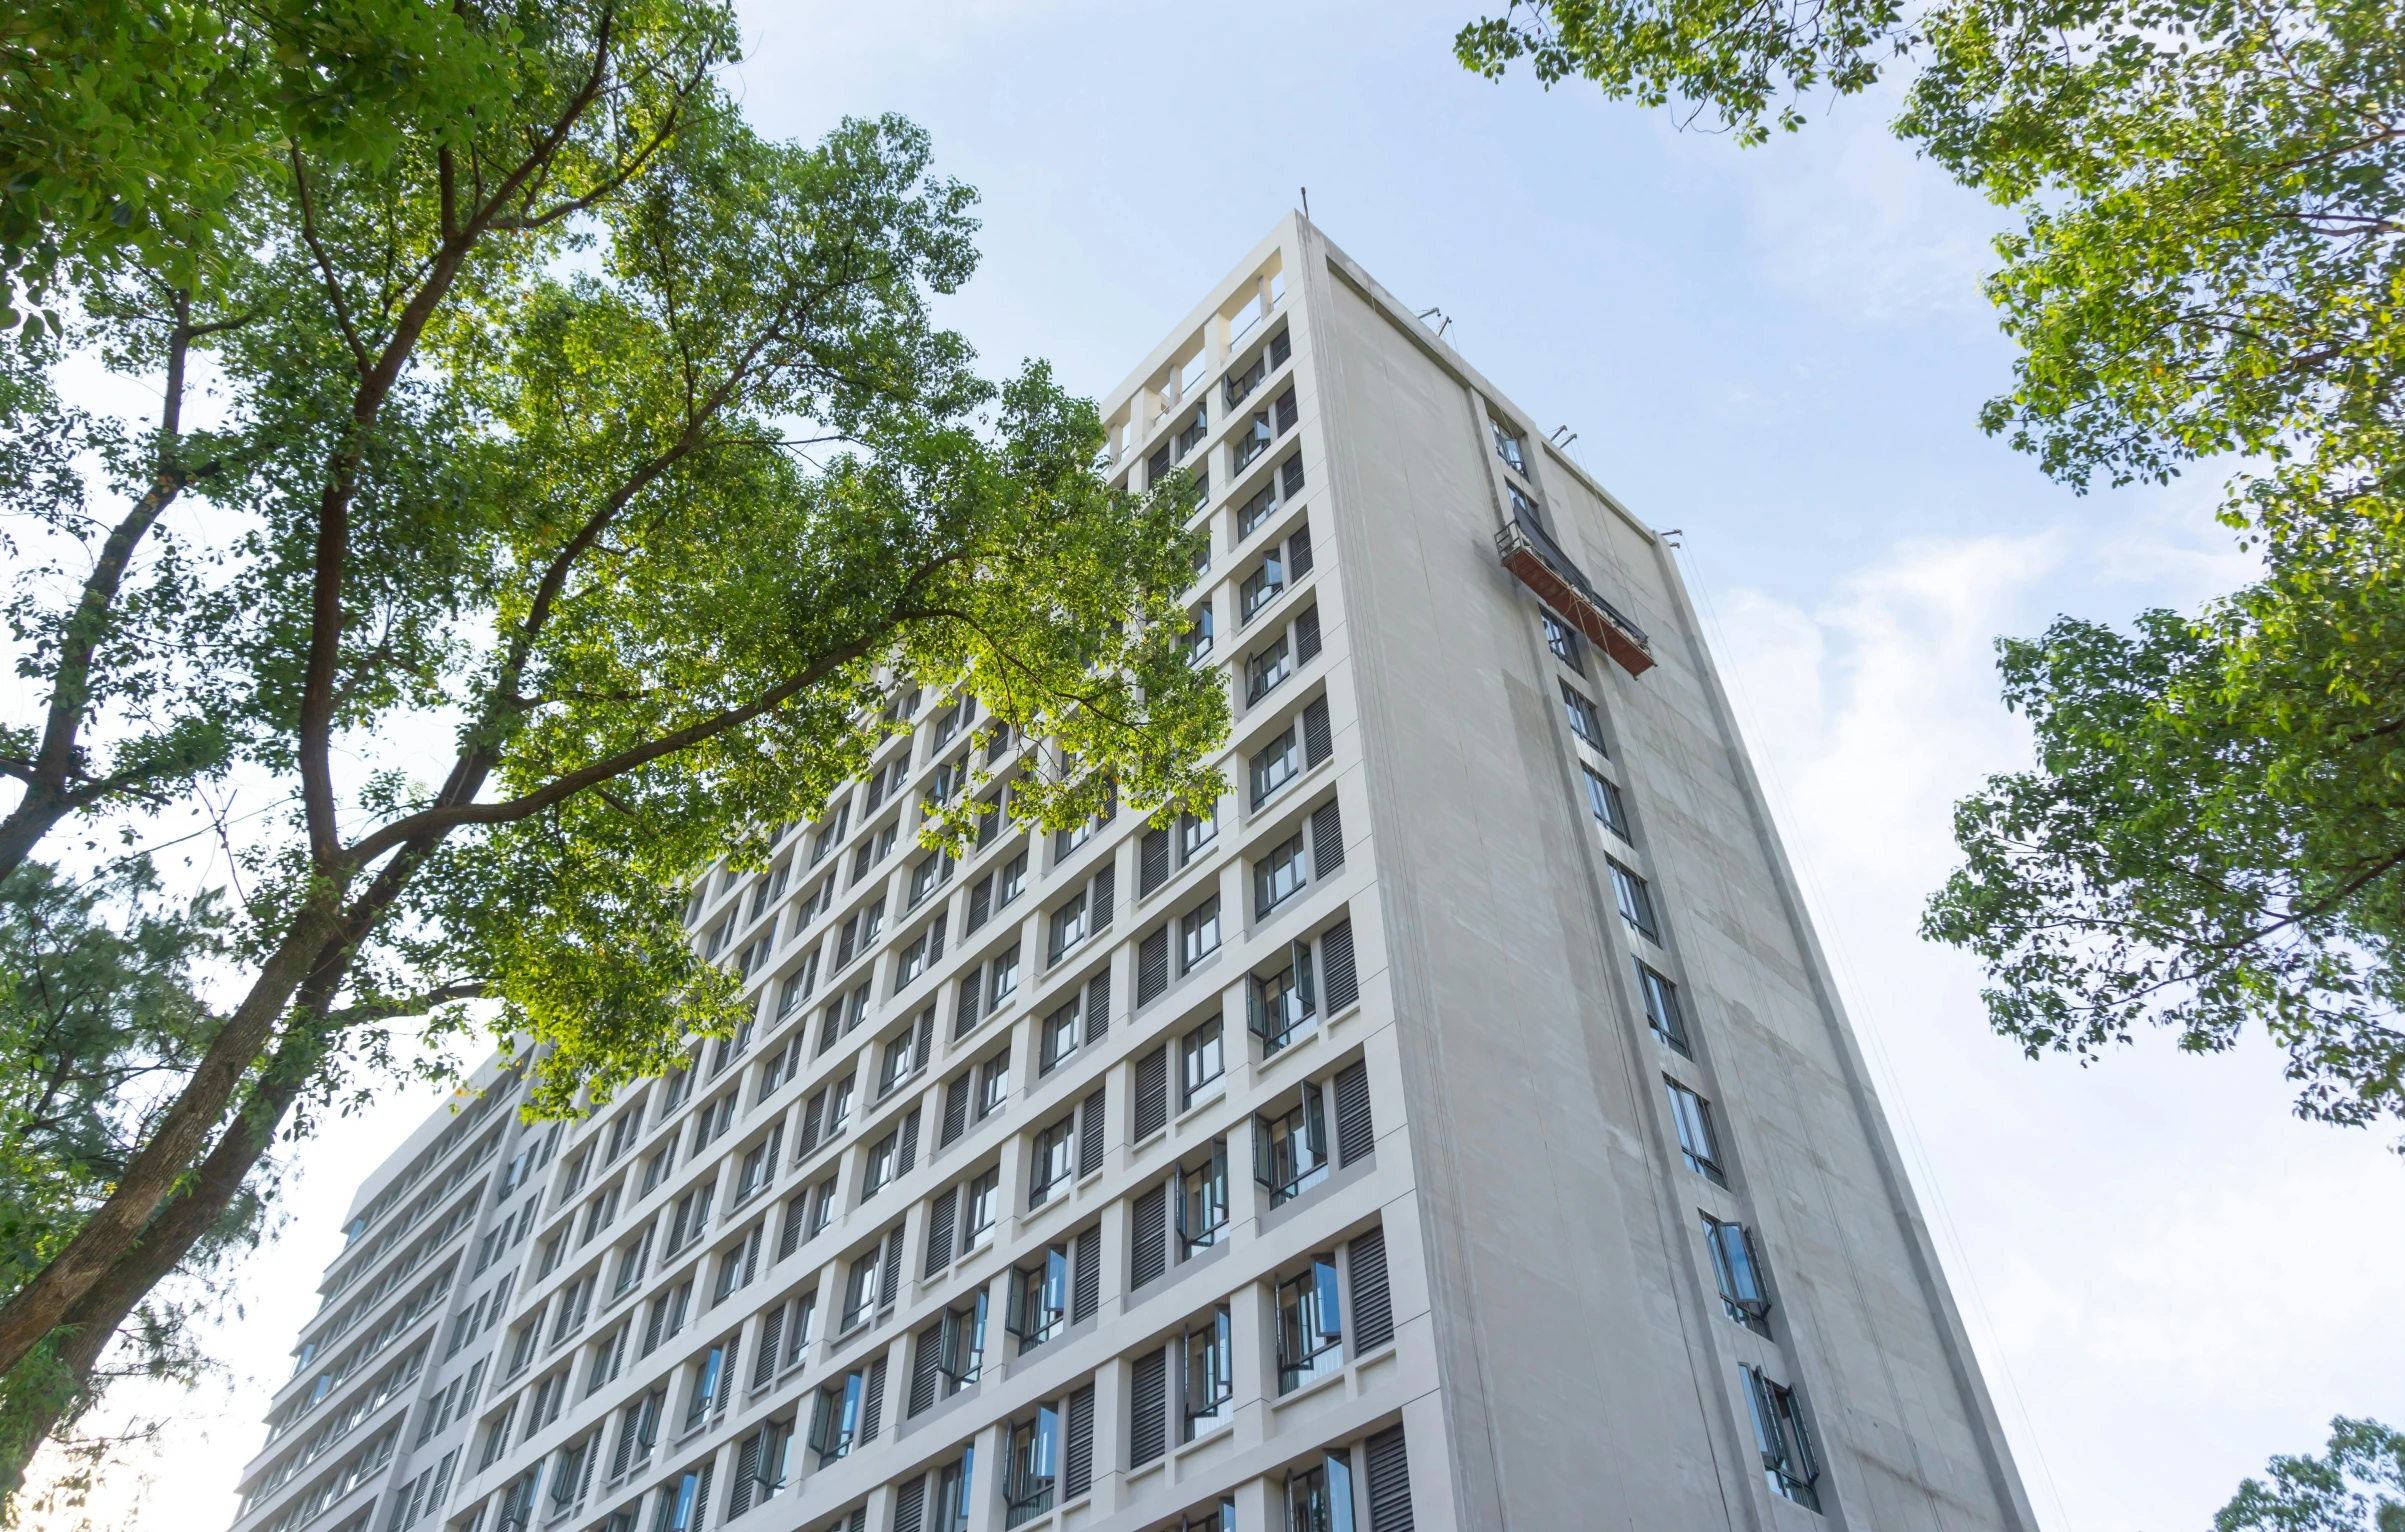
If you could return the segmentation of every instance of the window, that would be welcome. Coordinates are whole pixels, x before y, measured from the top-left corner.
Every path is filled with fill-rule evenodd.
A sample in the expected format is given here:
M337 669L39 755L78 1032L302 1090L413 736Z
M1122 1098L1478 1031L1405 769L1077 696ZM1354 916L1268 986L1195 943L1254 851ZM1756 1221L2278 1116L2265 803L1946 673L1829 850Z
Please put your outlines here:
M1793 1391L1769 1380L1758 1367L1743 1367L1757 1442L1769 1486L1777 1493L1818 1513L1821 1508L1817 1487L1819 1471L1810 1435Z
M1233 1420L1232 1342L1230 1309L1222 1304L1186 1330L1180 1347L1182 1419L1180 1440L1188 1442Z
M1184 1036L1180 1043L1181 1077L1181 1109L1224 1090L1225 1056L1223 1025L1220 1018L1213 1017Z
M1015 946L993 960L989 966L987 1009L989 1013L1006 1004L1015 994L1019 973L1019 953Z
M1257 353L1252 362L1240 372L1232 370L1223 381L1224 404L1231 411L1267 378L1270 367L1267 353ZM1248 309L1248 316L1257 317L1257 310Z
M1178 1173L1176 1221L1180 1241L1179 1254L1181 1260L1189 1259L1220 1242L1229 1220L1227 1146L1224 1138L1213 1141L1209 1155L1192 1165L1180 1167Z
M855 1371L819 1389L814 1406L811 1445L823 1465L840 1459L850 1452L859 1434L866 1379L861 1372Z
M1221 942L1218 897L1214 894L1180 919L1180 932L1182 963L1181 972L1190 972L1205 958L1217 951Z
M1213 604L1206 599L1190 611L1190 627L1184 640L1189 662L1197 664L1204 662L1212 654L1214 646Z
M724 1378L727 1344L723 1342L712 1346L695 1366L684 1429L689 1431L700 1425L720 1399Z
M937 1471L926 1512L925 1532L968 1532L972 1508L971 1491L974 1448L964 1450L962 1456Z
M1490 424L1499 456L1514 471L1525 477L1528 471L1521 434L1490 416Z
M771 1499L786 1486L793 1435L793 1419L767 1421L741 1441L737 1451L735 1480L728 1516L740 1516L757 1503Z
M1356 1526L1349 1455L1342 1451L1322 1452L1318 1465L1291 1473L1286 1484L1285 1532L1349 1532Z
M1054 1406L1040 1406L1033 1417L1011 1424L1007 1449L1005 1495L1007 1507L1005 1528L1015 1527L1047 1512L1053 1507L1060 1448L1060 1416Z
M1255 1118L1257 1178L1270 1189L1272 1208L1280 1206L1326 1179L1329 1160L1324 1108L1318 1087L1306 1083L1296 1104L1281 1113Z
M1248 537L1261 526L1280 505L1274 479L1242 503L1237 512L1237 538L1241 540Z
M1279 1283L1277 1291L1279 1392L1289 1392L1343 1365L1341 1306L1334 1253L1315 1256L1307 1269Z
M1507 481L1505 485L1506 495L1510 503L1514 518L1524 524L1541 530L1543 526L1542 512L1537 502L1517 485Z
M916 906L950 877L953 869L951 858L945 854L935 852L913 866L909 882L909 904Z
M1256 919L1264 918L1305 886L1307 879L1303 835L1299 832L1275 847L1255 865Z
M1005 1048L985 1061L978 1069L976 1097L976 1117L981 1120L999 1110L1006 1104L1009 1086L1009 1050Z
M1671 1111L1683 1156L1690 1169L1719 1185L1727 1185L1710 1113L1709 1103L1676 1080L1665 1077Z
M846 1333L865 1323L877 1307L879 1295L879 1269L883 1258L882 1244L870 1246L866 1252L853 1259L848 1268L838 1333Z
M1022 850L1000 869L996 903L996 908L1006 907L1025 891L1027 872L1027 854Z
M1240 473L1270 448L1276 438L1271 427L1271 417L1267 411L1258 411L1253 414L1244 429L1233 438L1233 471Z
M1049 923L1048 962L1056 962L1069 950L1090 935L1087 893L1081 890L1052 912Z
M1031 1157L1029 1203L1031 1208L1040 1206L1048 1200L1056 1188L1066 1186L1074 1175L1074 1154L1075 1124L1073 1115L1063 1117L1059 1122L1038 1132L1035 1138Z
M1549 611L1540 611L1539 615L1547 646L1558 660L1578 675L1584 676L1582 640L1576 632Z
M1592 770L1582 767L1592 810L1596 818L1621 840L1634 843L1629 829L1624 805L1617 786Z
M1039 1028L1039 1073L1048 1072L1077 1049L1083 1002L1073 997L1069 1002L1057 1008L1046 1017Z
M1707 1213L1700 1215L1718 1290L1728 1317L1763 1335L1769 1334L1767 1316L1771 1307L1760 1260L1749 1231L1740 1224L1718 1220Z
M1178 825L1179 848L1181 864L1189 862L1204 848L1216 839L1218 830L1216 814L1217 806L1215 801L1200 819L1189 813L1180 815Z
M1252 808L1257 809L1301 773L1301 764L1297 728L1291 724L1251 757L1249 769Z
M1031 1350L1059 1334L1066 1327L1069 1317L1070 1277L1069 1247L1066 1243L1050 1246L1035 1263L1018 1268L1013 1272L1011 1330L1020 1340L1022 1352Z
M1607 859L1612 879L1619 912L1629 927L1650 941L1659 942L1659 931L1653 904L1645 880L1616 860Z
M1562 681L1560 687L1570 728L1575 737L1599 752L1605 751L1599 716L1593 703Z
M1316 999L1313 982L1311 945L1298 940L1288 945L1286 965L1270 975L1250 975L1247 987L1250 1031L1261 1040L1265 1057L1281 1049L1316 1020Z
M1287 635L1282 633L1270 646L1248 657L1246 663L1246 699L1248 705L1258 703L1267 693L1294 674L1293 658Z
M1649 1024L1664 1043L1682 1055L1692 1056L1689 1038L1676 988L1670 981L1640 962L1637 966L1637 976Z
M981 1247L992 1239L998 1223L1000 1167L992 1167L973 1180L964 1188L960 1250L964 1254Z
M896 969L895 984L897 989L912 982L942 957L948 916L940 913L927 928L916 936L904 947Z
M813 1238L830 1226L835 1210L837 1195L837 1177L829 1175L816 1184L810 1193L810 1210L804 1238Z
M1191 416L1187 419L1175 438L1175 457L1181 461L1207 437L1209 428L1207 402L1198 402Z
M1239 587L1240 624L1247 623L1281 594L1286 587L1285 564L1281 548L1273 547L1264 557L1263 562L1244 578Z

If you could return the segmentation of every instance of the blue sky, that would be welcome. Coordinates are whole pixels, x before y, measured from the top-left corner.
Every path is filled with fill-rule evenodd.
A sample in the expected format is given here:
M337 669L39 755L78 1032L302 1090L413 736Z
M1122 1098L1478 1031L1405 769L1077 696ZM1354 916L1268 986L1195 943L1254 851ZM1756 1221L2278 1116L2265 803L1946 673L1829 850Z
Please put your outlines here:
M2147 604L2189 607L2245 574L2209 513L2221 470L2166 489L2070 495L1972 424L1979 402L2006 385L2011 355L1976 287L1997 216L1885 136L1882 102L1845 102L1800 136L1752 151L1577 87L1476 81L1451 62L1450 36L1479 0L1238 8L925 0L842 6L746 4L745 99L768 131L815 137L842 115L902 111L931 130L942 169L982 189L985 266L947 311L998 371L1040 354L1080 391L1107 390L1309 188L1314 219L1398 296L1452 317L1449 339L1545 426L1568 424L1583 462L1655 526L1684 528L1684 558L2044 1524L2084 1532L2195 1528L2268 1453L2315 1447L2332 1412L2405 1418L2393 1317L2405 1299L2404 1173L2386 1138L2296 1123L2268 1052L2195 1061L2153 1038L2093 1069L2026 1061L1983 1029L1972 966L1913 937L1919 901L1948 868L1947 805L1985 773L2019 764L2025 742L1995 700L1989 641L2066 611L2119 621ZM222 1526L233 1483L354 1181L425 1105L399 1094L371 1116L331 1126L289 1192L290 1229L220 1338L232 1378L193 1397L128 1398L172 1417L148 1466L145 1525ZM100 1507L113 1517L141 1493L127 1473Z

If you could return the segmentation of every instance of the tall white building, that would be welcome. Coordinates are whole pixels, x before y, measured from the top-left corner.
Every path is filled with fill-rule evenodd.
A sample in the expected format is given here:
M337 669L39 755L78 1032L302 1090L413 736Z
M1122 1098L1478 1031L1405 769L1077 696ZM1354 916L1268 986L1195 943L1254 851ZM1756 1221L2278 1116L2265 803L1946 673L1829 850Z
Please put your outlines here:
M1119 472L1142 485L1177 464L1203 480L1213 553L1195 588L1196 658L1228 675L1236 720L1216 815L1155 831L1130 814L1068 835L1026 834L1001 817L959 867L914 846L919 803L959 781L981 724L963 698L916 698L916 725L760 876L713 873L691 910L697 941L745 974L759 1010L746 1032L567 1129L518 1125L509 1075L462 1113L439 1113L370 1180L253 1466L235 1532L702 1532L988 1532L1011 1527L1268 1532L1729 1528L2029 1529L2035 1523L1673 563L1654 535L1310 223L1287 219L1104 401Z

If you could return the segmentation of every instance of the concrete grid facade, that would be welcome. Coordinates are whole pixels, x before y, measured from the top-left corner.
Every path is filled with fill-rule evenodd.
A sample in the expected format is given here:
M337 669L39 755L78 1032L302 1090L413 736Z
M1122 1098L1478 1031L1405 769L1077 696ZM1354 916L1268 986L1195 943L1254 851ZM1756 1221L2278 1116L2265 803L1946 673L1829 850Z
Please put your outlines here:
M1217 814L1157 832L1129 813L1071 836L992 828L957 868L915 847L918 805L1009 761L962 698L915 698L914 725L758 876L713 871L688 911L697 942L746 976L757 1020L676 1072L564 1128L517 1122L515 1077L488 1063L466 1108L440 1111L368 1181L253 1464L233 1532L704 1532L995 1532L1006 1527L1289 1532L1611 1528L2031 1528L2035 1523L1674 567L1657 538L1313 226L1289 217L1104 402L1117 475L1139 489L1174 464L1201 478L1213 552L1195 587L1197 661L1227 672L1236 715Z

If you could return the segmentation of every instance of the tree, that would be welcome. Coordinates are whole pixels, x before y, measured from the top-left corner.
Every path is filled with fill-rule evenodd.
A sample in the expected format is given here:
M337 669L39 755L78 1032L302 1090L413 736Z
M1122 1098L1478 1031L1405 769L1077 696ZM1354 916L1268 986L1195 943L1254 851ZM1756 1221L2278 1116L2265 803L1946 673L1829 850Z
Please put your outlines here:
M2268 1464L2269 1484L2249 1477L2214 1519L2215 1532L2405 1532L2405 1436L2374 1421L2334 1417L2326 1457L2276 1455Z
M136 858L103 883L75 888L36 864L0 883L0 1284L13 1288L39 1269L105 1196L164 1096L159 1086L189 1069L205 1047L215 1020L196 990L193 967L224 955L231 915L212 894L181 911L162 906L148 863ZM154 1291L141 1302L114 1359L117 1372L190 1377L198 1359L186 1322L192 1283L171 1294ZM207 1279L260 1238L267 1190L253 1179L184 1255L178 1276ZM90 1374L112 1336L87 1333L73 1337L58 1360L62 1372ZM27 1423L0 1415L0 1437L15 1438ZM11 1390L10 1406L39 1397L39 1390ZM124 930L107 923L111 913L124 916Z
M1148 813L1214 797L1227 702L1178 642L1195 547L1176 488L1133 498L1099 479L1100 419L1034 364L997 386L926 309L974 268L972 192L932 175L926 137L901 119L848 122L815 147L762 141L716 80L734 48L731 15L698 0L593 0L491 13L458 6L415 53L356 42L401 82L373 99L377 128L358 134L321 92L270 91L217 219L162 217L160 243L88 241L60 264L82 318L65 335L160 389L159 425L141 431L64 409L47 383L48 340L10 365L0 402L19 411L0 486L46 558L26 559L10 612L40 716L0 735L0 765L23 789L0 827L0 876L25 876L61 825L113 826L134 841L214 828L237 856L239 917L225 935L235 979L98 1196L0 1298L0 1410L19 1427L0 1454L12 1484L28 1450L89 1393L91 1354L233 1208L271 1138L419 1019L438 1038L475 1026L462 1003L490 1001L489 1030L533 1051L533 1110L558 1115L677 1062L688 1037L735 1024L734 980L694 954L680 923L686 880L722 853L753 867L898 725L886 703L905 689L972 689L1021 749L980 751L1024 820L1064 826L1123 800ZM202 356L222 380L224 420L200 430L180 414ZM923 837L958 845L978 811L969 793L934 807ZM451 756L432 781L406 769L447 731ZM221 793L265 798L236 841ZM62 466L96 458L109 478L90 486ZM208 520L162 515L188 495Z
M1951 0L1913 16L1882 0L1761 8L1709 0L1516 0L1506 13L1463 29L1456 46L1466 64L1493 75L1526 58L1546 83L1583 75L1616 96L1680 106L1750 144L1801 126L1807 92L1862 92L1891 70L1908 71L1897 134L2019 218L1985 287L2020 350L2013 387L1980 416L2071 486L2166 479L2206 457L2241 455L2221 514L2264 557L2265 577L2189 619L2148 612L2128 635L2065 618L2040 639L2001 645L2006 696L2036 727L2037 769L1994 778L1956 814L1966 864L1931 901L1923 930L1983 958L1991 1021L2029 1049L2093 1053L2148 1023L2170 1026L2189 1050L2224 1049L2255 1023L2287 1049L2301 1113L2350 1124L2405 1113L2405 964L2396 917L2405 893L2405 791L2400 791L2400 625L2405 617L2405 148L2405 12L2356 0Z

